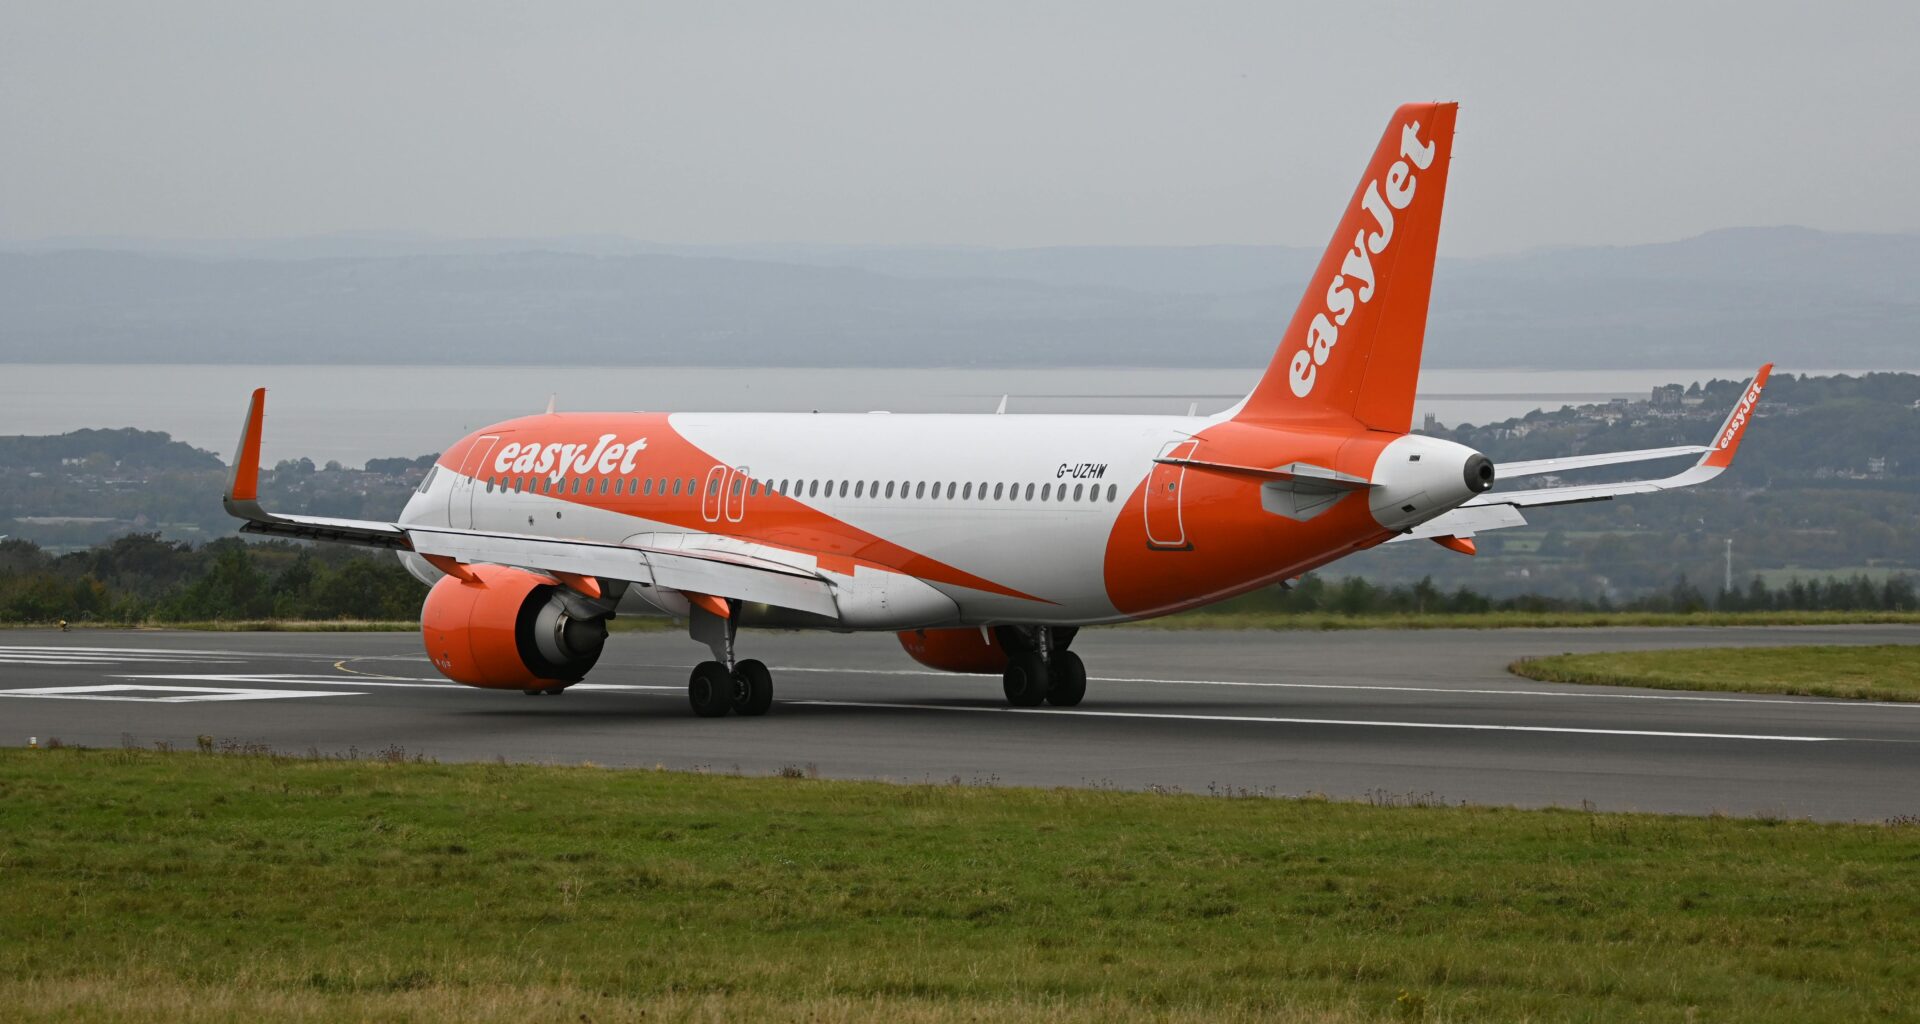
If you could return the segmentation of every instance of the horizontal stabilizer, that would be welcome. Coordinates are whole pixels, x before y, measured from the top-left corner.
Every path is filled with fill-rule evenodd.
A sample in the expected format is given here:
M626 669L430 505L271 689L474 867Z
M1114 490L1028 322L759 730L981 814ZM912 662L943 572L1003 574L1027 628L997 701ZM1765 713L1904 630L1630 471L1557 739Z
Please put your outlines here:
M1333 491L1365 490L1376 486L1370 481L1323 467L1297 462L1271 468L1180 458L1158 458L1153 461L1160 464L1182 466L1190 469L1275 482L1284 482L1311 486Z
M1517 463L1499 468L1500 479L1597 466L1665 458L1685 454L1702 453L1697 463L1676 474L1656 479L1504 491L1497 489L1474 497L1462 509L1494 506L1535 507L1588 502L1691 486L1713 479L1730 466L1773 366L1766 363L1757 372L1717 432L1711 444L1580 456Z
M1505 480L1620 464L1702 454L1710 449L1703 445L1684 445L1658 449L1581 455L1498 464L1496 479Z

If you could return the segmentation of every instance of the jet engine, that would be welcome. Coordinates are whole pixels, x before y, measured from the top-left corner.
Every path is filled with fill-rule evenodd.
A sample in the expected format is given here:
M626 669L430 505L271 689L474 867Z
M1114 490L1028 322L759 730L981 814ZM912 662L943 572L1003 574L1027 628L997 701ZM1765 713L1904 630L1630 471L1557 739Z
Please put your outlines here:
M1002 674L1008 665L1009 652L992 630L977 628L911 629L897 634L901 645L914 660L929 667L950 672L980 674Z
M463 576L447 575L432 586L422 610L422 630L428 655L438 671L452 680L477 687L530 690L553 689L579 681L598 662L615 601L588 597L547 576L503 566L462 565Z

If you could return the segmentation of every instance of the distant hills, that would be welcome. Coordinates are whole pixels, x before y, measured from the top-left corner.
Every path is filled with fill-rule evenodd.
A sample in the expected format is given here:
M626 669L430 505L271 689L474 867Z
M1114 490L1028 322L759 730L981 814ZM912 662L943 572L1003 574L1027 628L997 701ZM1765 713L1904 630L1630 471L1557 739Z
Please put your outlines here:
M1283 247L1101 247L998 250L936 247L662 246L614 238L439 240L392 236L343 236L266 242L143 243L136 240L71 240L0 247L0 362L513 363L820 366L1121 365L1249 366L1264 363L1299 296L1319 250ZM1592 368L1740 366L1768 359L1803 368L1920 368L1920 236L1830 233L1797 228L1732 229L1654 246L1564 248L1442 262L1436 273L1427 366Z

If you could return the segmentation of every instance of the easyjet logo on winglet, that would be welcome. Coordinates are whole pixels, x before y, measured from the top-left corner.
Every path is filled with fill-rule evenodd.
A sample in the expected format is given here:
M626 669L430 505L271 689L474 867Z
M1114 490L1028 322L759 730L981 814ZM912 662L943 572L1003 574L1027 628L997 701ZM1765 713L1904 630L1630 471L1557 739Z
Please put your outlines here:
M631 473L638 455L647 448L647 439L642 437L624 444L614 442L617 435L608 433L600 436L596 445L551 443L546 445L509 443L502 447L495 461L494 470L501 473L547 473L555 482L566 474L611 473L617 465L621 474Z
M1748 419L1758 399L1761 389L1761 383L1758 376L1746 391L1716 443L1715 448L1727 449L1738 436Z
M1361 198L1361 207L1375 220L1377 231L1362 226L1326 294L1326 311L1317 313L1309 326L1303 348L1293 354L1289 363L1289 383L1295 397L1307 397L1316 383L1318 368L1325 365L1338 339L1339 328L1345 325L1358 307L1374 297L1376 278L1372 257L1383 254L1392 242L1395 210L1404 210L1414 198L1417 171L1429 168L1435 154L1435 143L1419 141L1420 122L1405 124L1401 132L1400 157L1386 172L1384 191L1380 178L1369 181Z

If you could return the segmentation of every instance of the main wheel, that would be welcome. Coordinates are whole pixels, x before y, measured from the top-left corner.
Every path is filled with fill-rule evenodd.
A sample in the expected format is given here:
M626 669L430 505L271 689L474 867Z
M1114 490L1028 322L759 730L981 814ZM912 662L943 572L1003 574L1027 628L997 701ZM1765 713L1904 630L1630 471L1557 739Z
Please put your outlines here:
M732 709L742 716L759 716L767 713L772 702L773 687L770 671L762 662L752 659L737 662L732 675L734 686L732 697Z
M1048 669L1045 660L1037 653L1020 653L1012 656L1003 675L1003 690L1009 704L1020 707L1031 707L1040 705L1044 701L1049 686Z
M724 665L715 661L707 661L696 665L691 674L688 690L690 704L697 717L712 718L725 716L731 709L734 686L733 678Z
M1049 667L1051 685L1046 695L1046 701L1054 706L1069 707L1078 705L1084 697L1086 688L1086 671L1082 658L1070 651L1060 651L1055 654Z

